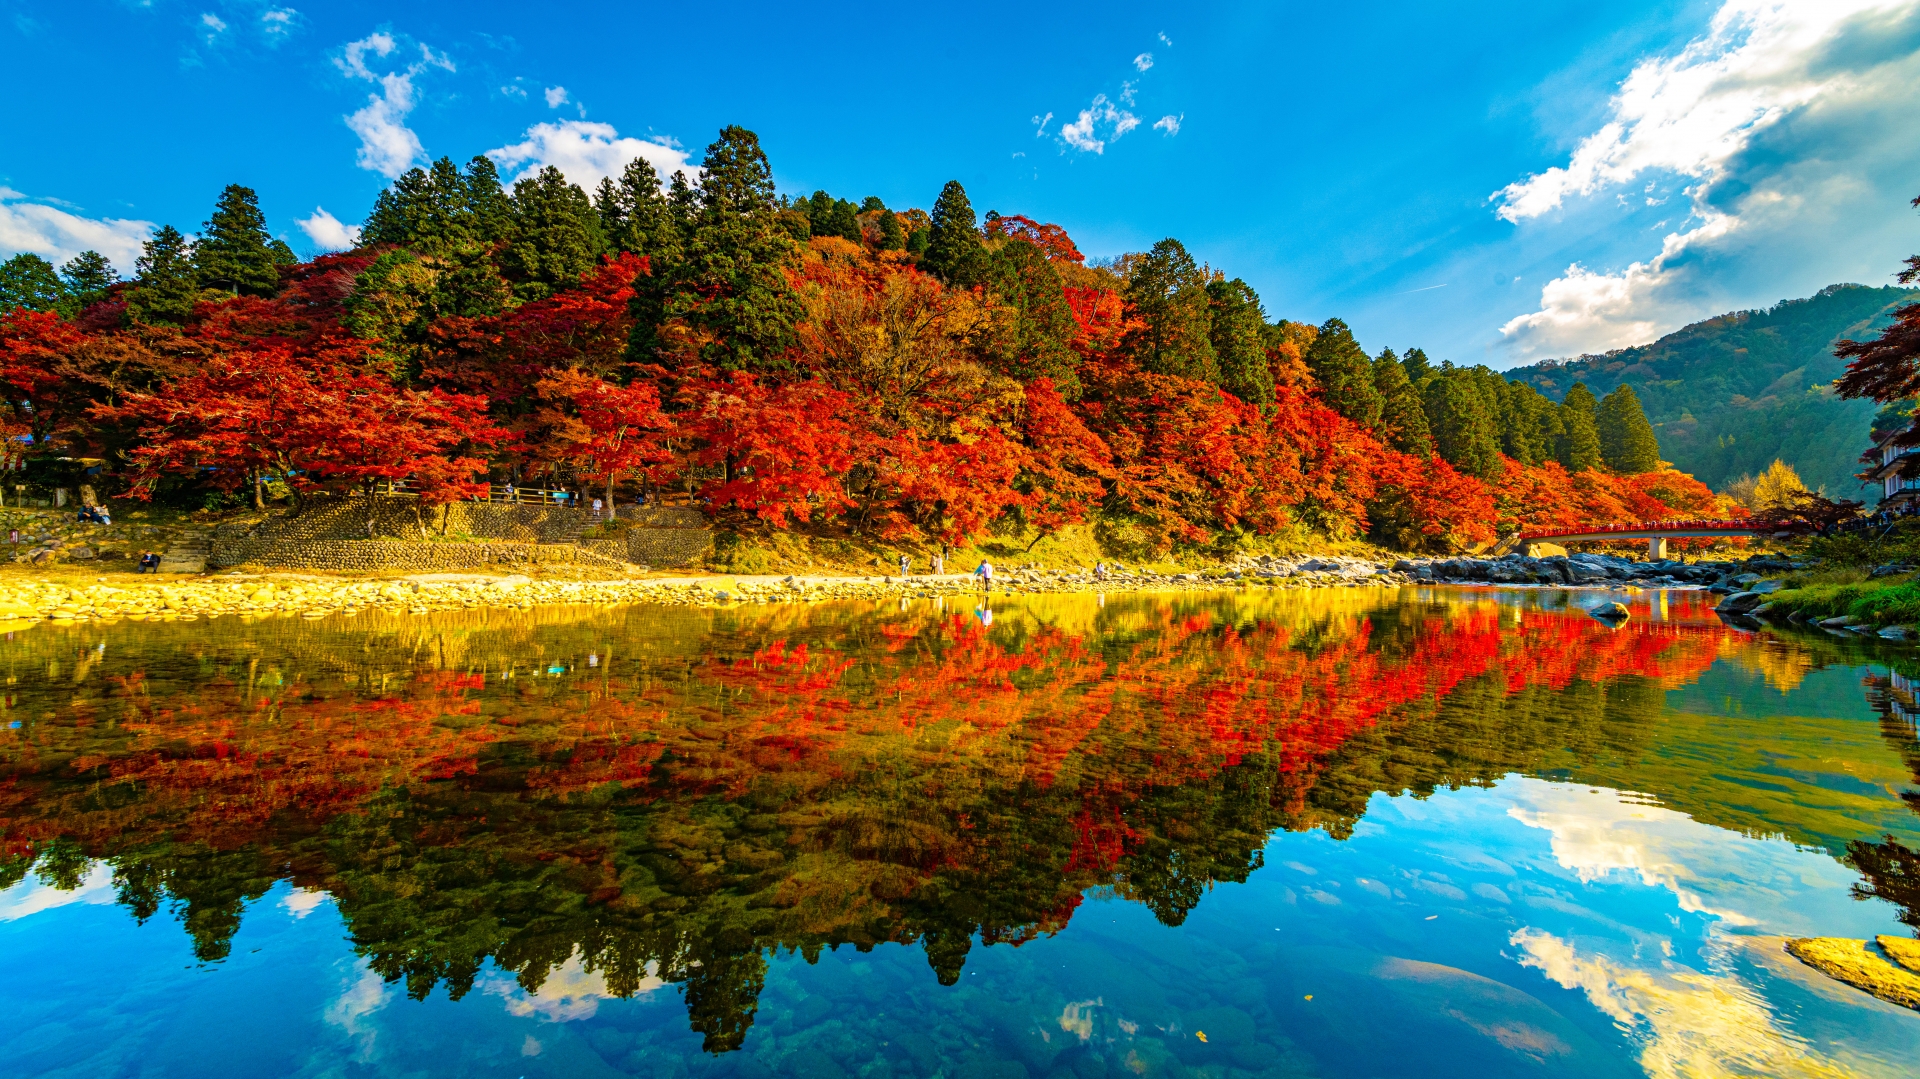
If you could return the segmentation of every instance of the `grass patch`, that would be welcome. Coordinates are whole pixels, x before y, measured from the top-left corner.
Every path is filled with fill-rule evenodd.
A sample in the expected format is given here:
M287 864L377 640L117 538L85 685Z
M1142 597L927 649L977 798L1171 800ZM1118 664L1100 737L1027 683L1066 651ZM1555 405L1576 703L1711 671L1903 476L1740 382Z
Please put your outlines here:
M1911 575L1898 575L1873 580L1825 581L1804 579L1811 577L1836 577L1844 575L1844 571L1815 575L1800 575L1788 581L1789 587L1769 598L1775 613L1786 614L1798 613L1809 620L1845 615L1873 625L1911 624L1920 623L1920 586Z

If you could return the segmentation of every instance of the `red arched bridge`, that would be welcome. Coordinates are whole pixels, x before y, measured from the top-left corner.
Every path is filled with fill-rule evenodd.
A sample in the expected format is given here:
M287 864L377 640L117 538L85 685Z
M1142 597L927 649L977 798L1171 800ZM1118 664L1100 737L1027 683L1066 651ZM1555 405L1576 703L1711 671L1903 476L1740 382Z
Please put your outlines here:
M1665 559L1666 545L1668 539L1746 537L1774 534L1782 529L1780 522L1749 519L1708 519L1612 523L1595 527L1564 529L1524 529L1519 536L1519 542L1553 541L1557 542L1647 540L1650 559Z

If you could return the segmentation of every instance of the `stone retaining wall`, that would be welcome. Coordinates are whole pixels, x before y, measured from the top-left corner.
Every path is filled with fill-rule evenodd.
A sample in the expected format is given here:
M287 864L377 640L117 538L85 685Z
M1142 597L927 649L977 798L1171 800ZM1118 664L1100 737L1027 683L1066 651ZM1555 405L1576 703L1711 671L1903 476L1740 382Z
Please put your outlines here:
M355 572L436 572L477 570L490 565L527 565L586 564L612 568L626 565L625 560L613 558L570 544L486 543L423 543L394 540L222 540L216 540L208 564L218 567L251 564L282 568Z
M329 498L312 500L301 512L271 517L243 532L249 538L265 540L361 540L397 539L417 542L440 537L443 512L446 536L526 543L566 543L591 523L590 512L555 506L458 502L442 507L420 507L414 498L378 496L370 501L362 498ZM238 538L241 532L230 527L219 530L229 538ZM370 516L373 524L370 536L367 523Z

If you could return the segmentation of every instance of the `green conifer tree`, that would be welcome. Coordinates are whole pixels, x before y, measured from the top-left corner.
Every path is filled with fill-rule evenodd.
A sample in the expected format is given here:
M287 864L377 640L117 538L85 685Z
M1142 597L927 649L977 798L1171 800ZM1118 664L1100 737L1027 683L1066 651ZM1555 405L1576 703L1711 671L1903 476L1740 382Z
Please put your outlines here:
M1504 465L1500 457L1497 426L1488 404L1466 370L1443 370L1428 381L1425 403L1435 447L1440 456L1462 472L1495 482L1504 474Z
M189 317L198 298L198 286L192 258L192 246L183 234L170 225L164 225L144 244L142 256L136 261L136 275L126 294L129 317L138 322L180 324Z
M1374 384L1382 402L1380 430L1390 445L1402 452L1423 458L1429 457L1435 450L1422 399L1411 383L1401 360L1389 349L1384 349L1373 365Z
M1214 279L1207 284L1211 343L1215 354L1222 387L1242 400L1267 409L1274 399L1273 379L1264 344L1265 316L1257 293L1241 279Z
M659 345L658 322L681 317L704 338L699 359L723 370L778 371L791 366L787 352L796 342L794 325L805 313L784 272L797 254L791 235L781 226L770 167L754 132L730 125L706 148L697 200L689 199L684 174L677 174L668 205L691 215L684 256L663 280L657 315L645 297L635 297L634 354L651 356Z
M462 242L490 247L510 241L514 233L516 219L513 201L503 186L496 164L484 155L476 155L469 162L461 179L462 227L459 238Z
M1131 269L1124 295L1143 323L1121 345L1144 370L1220 384L1221 373L1212 342L1211 310L1206 275L1179 241L1170 237L1155 244Z
M877 221L880 231L880 249L895 251L906 249L907 236L898 215L884 207L878 212Z
M1561 433L1556 445L1556 459L1572 473L1600 467L1604 464L1594 415L1598 401L1583 383L1575 382L1560 404Z
M1070 345L1079 328L1065 297L1063 282L1056 268L1034 244L1011 239L989 255L989 284L992 291L1015 312L1006 332L988 350L994 368L1024 382L1041 377L1049 377L1067 398L1077 397L1081 388L1077 372L1080 356Z
M120 278L109 260L98 251L88 250L80 253L61 267L60 274L77 310L107 298L109 290Z
M68 290L50 262L36 254L24 251L0 263L0 315L22 308L35 311L55 311L66 305L70 298Z
M502 272L513 285L515 295L527 302L576 285L580 276L592 268L605 245L599 230L599 220L587 195L553 166L547 166L535 175L516 181L512 198L514 216L513 239L499 255Z
M1409 382L1418 390L1427 379L1433 376L1434 368L1424 351L1418 347L1409 349L1401 361Z
M254 190L235 184L226 186L193 249L193 260L200 286L240 295L270 296L278 290L280 274L273 238L267 230Z
M1347 325L1337 317L1323 323L1304 357L1307 367L1320 387L1323 399L1336 411L1368 430L1376 430L1380 426L1383 403L1375 383L1372 361L1356 341Z
M666 194L662 190L658 174L646 160L637 157L625 167L617 185L610 179L603 180L597 205L610 252L629 252L648 257L657 276L679 258L684 243Z
M945 184L934 206L925 250L921 257L920 267L954 285L966 288L981 283L985 274L986 254L975 213L961 184L956 179Z
M1596 427L1603 459L1609 468L1621 473L1634 474L1658 470L1661 465L1659 447L1653 429L1645 416L1638 398L1631 386L1623 384L1601 401L1596 413Z

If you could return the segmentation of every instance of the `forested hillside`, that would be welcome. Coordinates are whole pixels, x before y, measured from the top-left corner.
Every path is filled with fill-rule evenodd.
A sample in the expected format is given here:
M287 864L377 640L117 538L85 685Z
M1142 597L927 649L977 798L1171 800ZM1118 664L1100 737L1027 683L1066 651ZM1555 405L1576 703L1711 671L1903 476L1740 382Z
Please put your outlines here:
M1730 313L1687 326L1648 345L1508 370L1506 374L1558 399L1577 381L1602 395L1623 384L1633 385L1656 432L1664 457L1717 490L1745 474L1760 475L1776 457L1793 466L1808 485L1840 498L1872 498L1854 477L1877 406L1872 400L1840 400L1829 387L1846 366L1832 354L1837 339L1870 339L1891 323L1893 310L1920 297L1920 290L1840 284L1805 299L1784 301L1769 309Z
M1405 548L1446 549L1489 541L1516 527L1719 514L1728 508L1696 480L1661 467L1659 447L1631 387L1555 401L1491 371L1366 350L1339 318L1315 326L1271 316L1248 283L1200 263L1176 239L1092 265L1060 226L974 209L959 182L948 182L927 211L833 197L780 195L754 133L730 126L707 148L698 176L658 177L642 158L589 194L551 166L505 184L488 157L409 171L378 198L355 249L302 262L267 232L256 191L230 185L197 235L159 228L127 280L93 252L57 268L30 253L0 263L0 382L9 387L1 434L25 450L28 478L44 483L79 460L99 461L112 492L214 506L351 493L402 480L424 509L485 492L488 481L588 489L619 506L639 497L685 501L736 531L791 529L926 550L990 534L1026 547L1067 526L1088 526L1105 552L1128 560L1230 549L1257 541L1363 537Z

